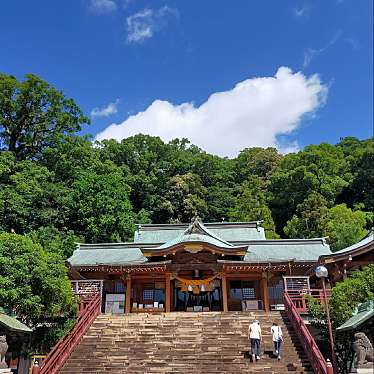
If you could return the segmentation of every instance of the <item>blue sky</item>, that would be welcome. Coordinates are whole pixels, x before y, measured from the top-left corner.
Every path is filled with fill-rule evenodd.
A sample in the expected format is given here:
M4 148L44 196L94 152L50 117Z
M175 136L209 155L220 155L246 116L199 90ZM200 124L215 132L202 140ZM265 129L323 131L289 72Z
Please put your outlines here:
M285 152L323 141L334 143L344 136L368 137L372 135L373 111L373 50L372 46L373 12L371 0L325 0L293 1L289 0L183 1L98 0L32 1L11 0L2 3L0 17L0 71L21 78L27 73L34 73L64 91L66 95L74 98L84 111L92 116L92 124L83 130L103 139L109 137L120 139L140 131L160 136L167 140L175 136L186 136L209 152L232 156L246 146L275 146Z

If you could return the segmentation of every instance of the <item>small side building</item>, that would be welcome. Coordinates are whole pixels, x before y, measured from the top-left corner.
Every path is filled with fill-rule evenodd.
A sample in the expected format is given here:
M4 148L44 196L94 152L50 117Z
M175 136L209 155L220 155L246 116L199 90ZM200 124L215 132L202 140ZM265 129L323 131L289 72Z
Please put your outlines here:
M6 356L6 365L10 368L15 370L19 374L28 374L28 360L22 356L23 345L28 342L32 330L27 326L8 313L2 308L0 308L0 337L5 338L8 346Z

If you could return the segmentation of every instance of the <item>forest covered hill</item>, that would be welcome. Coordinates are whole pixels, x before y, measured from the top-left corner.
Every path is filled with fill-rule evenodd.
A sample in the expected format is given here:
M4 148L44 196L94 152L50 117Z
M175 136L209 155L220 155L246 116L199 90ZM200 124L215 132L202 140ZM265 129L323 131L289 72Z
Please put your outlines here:
M187 139L178 139L166 144L160 138L138 135L119 142L112 140L94 143L91 138L77 135L89 120L72 99L65 98L64 94L34 75L27 75L23 82L11 76L0 74L0 306L14 313L34 330L27 350L45 352L75 324L77 301L72 292L65 261L72 254L77 242L106 242L131 240L137 223L160 223L187 222L197 214L205 221L244 221L263 220L267 238L306 238L327 236L333 251L350 245L364 237L373 223L374 199L374 155L372 139L364 140L348 137L333 145L325 143L307 146L299 152L282 155L274 148L245 148L233 160L209 154L189 143Z
M13 76L0 75L0 230L28 235L42 244L58 248L66 256L70 256L74 241L99 242L131 240L136 223L162 223L187 222L197 213L204 221L243 221L262 220L268 238L304 238L328 236L328 240L335 251L361 239L373 223L374 199L374 162L373 139L361 140L351 137L343 138L335 145L325 143L307 146L297 153L282 155L274 148L244 148L235 159L228 159L209 154L189 143L187 139L178 139L166 144L160 138L140 135L125 139L121 142L110 140L95 144L90 138L77 135L82 125L89 122L74 102L36 76L28 75L24 81L17 81Z

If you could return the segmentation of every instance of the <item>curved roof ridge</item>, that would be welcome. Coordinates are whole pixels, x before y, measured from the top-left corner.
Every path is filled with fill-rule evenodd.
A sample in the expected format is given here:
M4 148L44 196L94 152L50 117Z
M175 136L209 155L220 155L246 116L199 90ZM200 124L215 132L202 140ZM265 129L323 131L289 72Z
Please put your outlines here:
M349 246L334 252L331 255L331 257L338 256L342 254L348 253L352 251L357 250L369 244L374 241L374 228L370 229L367 235L359 241ZM325 256L321 256L321 258L326 257L327 257L326 254Z
M208 229L206 227L203 223L199 218L200 217L195 217L187 229L179 236L183 236L187 234L191 234L198 233L193 230L199 229L205 234L223 243L228 246L233 246L232 244L226 241L217 235L213 233Z

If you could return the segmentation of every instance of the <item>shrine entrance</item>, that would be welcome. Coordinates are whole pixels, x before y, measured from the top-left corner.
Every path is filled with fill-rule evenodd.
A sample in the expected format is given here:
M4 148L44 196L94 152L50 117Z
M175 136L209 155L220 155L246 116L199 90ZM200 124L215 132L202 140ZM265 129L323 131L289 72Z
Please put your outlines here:
M198 286L191 284L184 283L176 279L174 283L173 311L200 312L223 311L222 302L221 281L218 279L211 280L208 285L202 284Z

